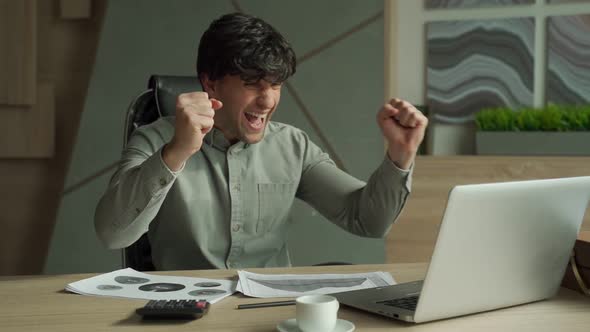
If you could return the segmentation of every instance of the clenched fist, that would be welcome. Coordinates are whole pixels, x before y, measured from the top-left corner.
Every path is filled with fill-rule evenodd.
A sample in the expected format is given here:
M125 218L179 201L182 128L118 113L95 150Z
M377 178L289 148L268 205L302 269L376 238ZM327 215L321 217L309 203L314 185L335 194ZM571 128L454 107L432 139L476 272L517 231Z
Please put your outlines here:
M428 119L418 110L408 102L400 99L394 98L383 106L377 115L377 121L384 137L388 143L388 154L390 159L399 167L403 169L407 169L412 165L418 149L424 137L425 131L428 124Z
M180 169L186 160L201 149L204 136L213 128L215 111L222 107L222 103L215 99L210 98L206 92L193 92L189 93L181 94L177 97L176 107L175 130L174 136L164 149L163 154L164 161L172 171L176 171Z

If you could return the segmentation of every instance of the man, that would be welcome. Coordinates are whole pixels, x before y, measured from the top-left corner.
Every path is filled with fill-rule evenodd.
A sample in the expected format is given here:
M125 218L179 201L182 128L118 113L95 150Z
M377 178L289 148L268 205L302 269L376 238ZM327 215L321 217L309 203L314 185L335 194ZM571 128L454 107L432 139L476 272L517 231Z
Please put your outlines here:
M155 267L160 270L290 266L290 261L286 241L288 226L286 222L294 197L304 200L330 220L351 233L368 237L384 237L403 207L410 190L411 167L427 126L427 119L409 103L395 98L381 108L376 119L388 144L386 157L366 184L338 169L328 155L322 152L302 131L291 126L270 121L279 104L282 83L295 72L295 54L283 37L264 21L244 14L229 14L215 20L201 38L196 70L204 91L178 95L175 117L167 117L136 130L129 141L121 162L96 210L95 224L98 237L110 248L123 248L132 244L144 233L148 232Z

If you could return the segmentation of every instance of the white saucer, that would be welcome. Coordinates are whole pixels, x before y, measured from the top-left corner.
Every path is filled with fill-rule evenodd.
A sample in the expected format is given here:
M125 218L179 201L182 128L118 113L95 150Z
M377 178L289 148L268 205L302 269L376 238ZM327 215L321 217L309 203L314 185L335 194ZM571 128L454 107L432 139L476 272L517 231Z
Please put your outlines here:
M283 332L301 332L297 325L296 318L291 318L293 319L288 319L283 321L279 324L277 326L278 331ZM352 322L342 319L338 319L335 328L330 332L351 332L355 330L355 326Z

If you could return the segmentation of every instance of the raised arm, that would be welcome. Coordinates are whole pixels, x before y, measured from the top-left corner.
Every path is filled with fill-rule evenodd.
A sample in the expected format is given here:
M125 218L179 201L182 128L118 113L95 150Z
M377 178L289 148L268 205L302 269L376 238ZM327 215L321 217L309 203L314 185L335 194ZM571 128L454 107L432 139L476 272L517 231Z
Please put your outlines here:
M148 230L149 225L158 212L172 184L188 159L200 150L204 136L213 128L215 111L223 106L221 102L210 98L206 92L193 92L179 95L177 99L175 118L162 119L153 124L138 129L132 136L123 154L120 165L111 180L107 191L101 199L95 211L95 229L100 240L109 248L115 249L129 246Z
M107 190L100 200L95 211L95 229L100 240L110 249L124 248L132 244L143 234L147 232L150 222L154 219L170 188L176 177L176 173L171 171L164 162L162 158L162 148L165 143L162 136L170 136L173 130L171 124L161 123L168 120L159 120L156 124L137 130L130 140L119 165L111 180Z
M373 173L367 183L363 182L339 169L335 165L326 155L321 153L316 153L315 160L304 171L298 190L297 196L308 203L329 220L347 231L360 236L377 238L385 236L393 223L400 213L410 192L411 180L411 171L398 169L387 157ZM312 150L320 150L314 144Z
M423 139L428 120L414 106L400 99L392 99L389 103L385 104L377 114L377 121L384 137L388 143L387 153L383 161L373 173L366 184L337 168L327 155L321 152L319 148L308 140L301 181L297 195L308 203L334 223L354 234L369 237L383 237L400 214L411 190L411 175L417 150Z

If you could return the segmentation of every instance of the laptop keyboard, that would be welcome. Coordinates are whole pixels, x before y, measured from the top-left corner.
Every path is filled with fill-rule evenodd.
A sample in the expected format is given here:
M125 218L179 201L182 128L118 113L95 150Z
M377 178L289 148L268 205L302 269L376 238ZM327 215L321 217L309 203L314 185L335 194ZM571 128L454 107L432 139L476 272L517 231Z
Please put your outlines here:
M410 296L412 297L399 298L391 300L380 301L376 303L400 308L412 311L415 311L417 304L419 296Z

